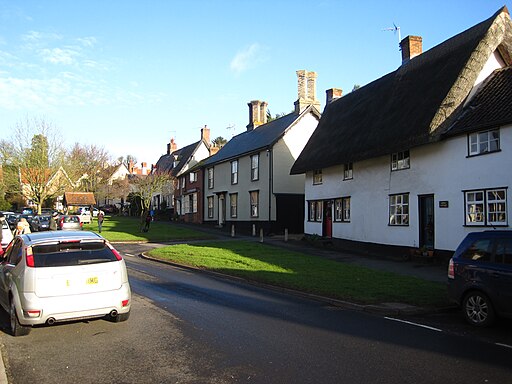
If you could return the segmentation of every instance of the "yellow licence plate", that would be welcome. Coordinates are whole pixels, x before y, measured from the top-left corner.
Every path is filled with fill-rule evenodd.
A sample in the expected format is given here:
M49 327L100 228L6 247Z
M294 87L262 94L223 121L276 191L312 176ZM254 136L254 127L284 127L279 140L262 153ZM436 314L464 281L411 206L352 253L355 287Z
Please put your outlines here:
M91 285L98 284L98 277L90 277L86 279L86 283L87 285Z

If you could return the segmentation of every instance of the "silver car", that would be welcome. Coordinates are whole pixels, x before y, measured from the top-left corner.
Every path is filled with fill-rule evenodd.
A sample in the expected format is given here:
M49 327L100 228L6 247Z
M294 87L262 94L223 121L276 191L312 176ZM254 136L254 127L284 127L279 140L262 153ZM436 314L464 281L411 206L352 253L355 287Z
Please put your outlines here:
M108 241L96 233L85 231L48 231L16 236L7 249L0 267L0 304L10 315L10 323L11 333L15 336L27 335L33 325L44 324L52 325L57 322L91 318L104 317L116 322L124 321L129 318L131 305L131 292L124 260Z
M81 230L83 225L78 215L63 215L58 217L57 225L58 229L63 230Z

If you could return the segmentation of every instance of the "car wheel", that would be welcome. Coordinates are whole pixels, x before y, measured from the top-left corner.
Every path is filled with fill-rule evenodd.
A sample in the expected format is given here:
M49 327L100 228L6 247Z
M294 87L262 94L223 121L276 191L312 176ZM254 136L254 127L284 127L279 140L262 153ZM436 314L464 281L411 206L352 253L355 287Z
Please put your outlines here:
M495 316L494 310L491 302L489 298L483 293L479 291L471 291L464 298L462 307L464 315L466 319L471 325L484 327L489 325L493 323Z
M129 312L120 314L118 314L115 316L114 317L110 317L110 320L116 323L123 322L128 320L130 316L130 310Z
M16 309L14 302L15 301L11 301L10 310L10 318L11 334L16 337L19 336L23 336L29 334L31 329L30 327L24 326L20 324L17 316Z

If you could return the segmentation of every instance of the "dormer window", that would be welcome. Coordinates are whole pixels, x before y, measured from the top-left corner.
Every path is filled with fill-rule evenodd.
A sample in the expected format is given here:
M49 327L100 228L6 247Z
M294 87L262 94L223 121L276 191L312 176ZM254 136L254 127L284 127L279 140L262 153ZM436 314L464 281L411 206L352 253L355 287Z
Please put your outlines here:
M472 156L499 151L500 149L500 134L499 129L495 129L497 130L492 130L474 133L468 136L468 144L469 156Z

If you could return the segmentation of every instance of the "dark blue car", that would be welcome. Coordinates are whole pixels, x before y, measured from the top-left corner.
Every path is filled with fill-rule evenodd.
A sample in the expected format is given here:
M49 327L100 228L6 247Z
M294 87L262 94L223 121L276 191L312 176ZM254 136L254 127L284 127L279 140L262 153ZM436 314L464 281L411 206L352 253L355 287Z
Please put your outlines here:
M486 326L494 322L495 315L512 318L512 231L499 230L476 232L468 234L458 247L450 261L448 273L448 298L461 306L464 316L469 323L476 326Z

